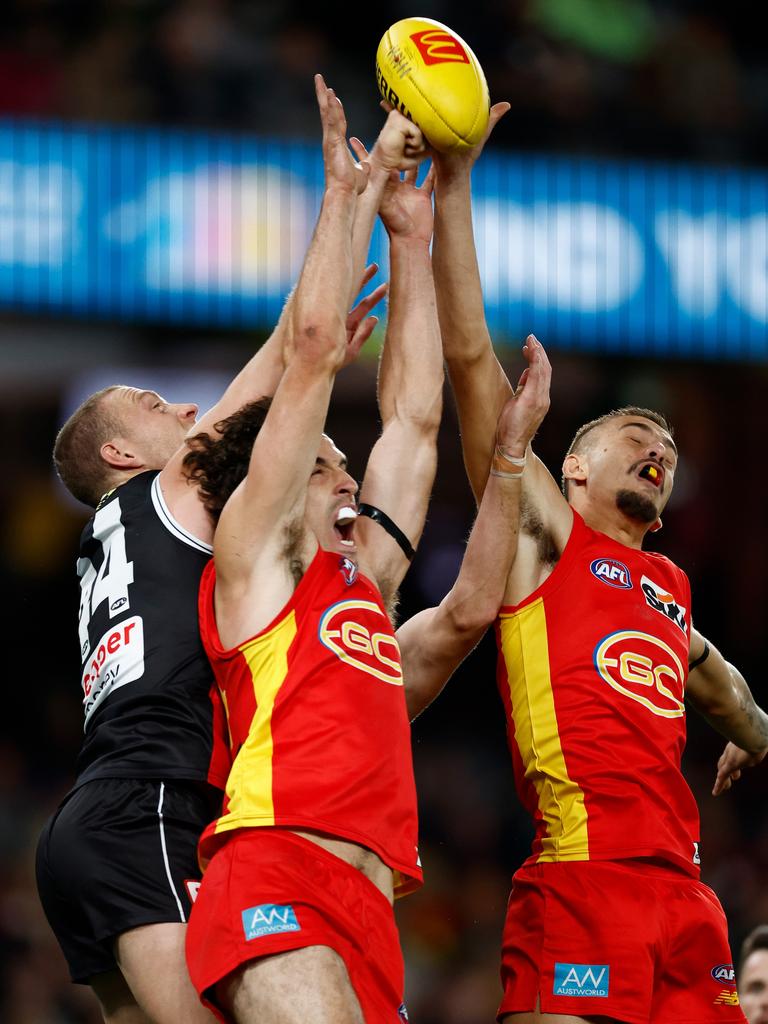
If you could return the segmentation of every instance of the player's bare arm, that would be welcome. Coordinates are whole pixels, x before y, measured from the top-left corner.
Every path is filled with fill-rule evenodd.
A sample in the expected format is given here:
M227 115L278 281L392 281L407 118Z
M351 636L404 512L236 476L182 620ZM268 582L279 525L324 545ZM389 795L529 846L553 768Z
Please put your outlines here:
M361 502L381 510L415 548L422 531L436 467L436 439L442 410L443 364L429 249L433 226L431 194L432 179L429 175L420 189L416 187L416 169L407 172L403 181L395 174L382 202L381 215L390 239L390 301L386 337L380 364L378 394L383 430L369 457L361 493ZM377 582L387 605L391 601L410 563L399 543L378 523L361 515L354 530L361 550L360 567Z
M375 148L376 160L370 164L377 171L369 176L367 163L357 164L357 188L370 178L365 197L358 200L353 231L353 277L348 299L348 308L358 293L368 284L378 271L376 264L365 265L374 220L389 169L396 167L406 145L414 145L415 127L399 114L388 119ZM195 423L190 432L216 434L216 424L235 412L247 402L274 394L285 369L285 346L291 328L295 288L288 297L272 334L231 382L219 401ZM161 472L161 483L164 497L172 514L187 529L200 539L210 541L213 534L213 526L199 499L197 489L191 485L182 467L187 448L182 447ZM352 361L370 336L378 321L370 312L386 296L387 284L377 286L351 309L346 321L348 339L347 362Z
M718 762L716 779L713 790L714 796L727 791L740 776L742 769L760 763L768 752L768 714L757 705L746 681L737 668L727 661L718 650L693 628L691 637L690 660L693 667L686 685L686 697L689 703L719 732L729 741Z
M480 277L474 239L471 208L471 171L495 125L509 108L509 104L499 103L492 108L486 137L473 149L454 154L435 153L435 240L433 254L438 308L448 373L458 406L465 463L476 500L480 499L490 464L490 454L498 415L513 389L494 353L486 322Z
M515 396L507 400L498 421L491 469L456 582L438 607L422 611L402 625L397 632L401 653L408 711L411 718L416 717L438 694L456 668L477 643L497 615L505 590L508 574L517 554L522 484L527 467L524 463L526 451L549 406L550 367L542 346L531 338L523 349L529 368Z
M473 149L457 152L435 154L435 236L433 255L438 309L446 363L458 410L464 460L471 486L477 500L482 496L491 461L492 444L499 412L514 390L494 351L487 325L473 231L471 204L471 171L496 124L509 108L508 103L497 103L491 109L488 128L482 141ZM558 487L545 465L530 452L524 490L523 533L530 522L536 536L535 552L542 529L554 537L562 550L570 532L571 518Z
M292 303L292 322L286 345L286 367L263 426L254 443L247 474L223 509L213 542L217 568L216 607L224 645L232 646L264 627L287 601L295 586L288 551L306 563L314 553L318 542L309 536L295 537L302 520L308 482L314 467L335 375L345 361L347 345L344 313L352 271L352 230L357 194L366 185L346 146L344 111L318 75L316 86L323 130L323 150L326 184L322 207Z
M385 189L393 172L415 169L427 155L426 143L419 129L399 112L391 109L370 153L359 138L350 137L350 144L360 164L368 169L368 180L365 190L358 199L353 232L353 264L356 272L366 261L371 233L378 214Z

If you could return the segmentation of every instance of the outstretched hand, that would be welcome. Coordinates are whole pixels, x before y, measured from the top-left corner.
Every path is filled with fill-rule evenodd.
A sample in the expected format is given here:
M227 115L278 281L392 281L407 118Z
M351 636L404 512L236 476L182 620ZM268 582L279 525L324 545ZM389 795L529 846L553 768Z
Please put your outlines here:
M378 286L369 294L360 300L347 315L345 326L347 339L347 350L343 366L349 365L356 359L365 343L371 335L378 322L378 317L369 314L374 307L386 296L388 289L388 283L384 282ZM378 271L378 264L372 263L365 270L360 287L364 287Z
M531 441L549 409L550 399L551 366L542 344L531 334L526 339L523 349L523 354L528 364L521 375L513 396L505 404L500 414L497 425L496 443L511 457L523 458L527 447Z
M392 172L382 197L379 212L383 223L390 237L394 236L415 238L429 243L432 237L434 222L432 199L434 183L434 171L431 166L420 188L416 184L418 168L407 170L402 178L398 172Z
M327 87L322 76L317 73L314 80L323 133L322 148L325 171L326 188L334 184L353 190L357 194L363 193L367 183L369 170L368 165L356 163L348 147L346 136L347 125L342 104L333 90Z
M716 778L712 793L715 797L730 789L733 783L739 779L743 768L758 765L766 756L768 749L758 753L750 753L729 742L718 761Z
M402 175L397 171L391 169L379 206L379 214L390 237L395 236L419 238L427 242L431 242L434 220L432 201L432 196L434 185L434 168L430 168L420 187L416 185L418 169L415 165ZM360 162L367 162L370 157L363 143L359 139L352 137L350 144Z
M500 120L511 108L508 102L504 101L494 104L490 109L489 120L487 128L481 140L473 148L452 151L443 153L437 151L433 152L433 159L439 180L443 180L454 174L470 170L481 154L492 132Z

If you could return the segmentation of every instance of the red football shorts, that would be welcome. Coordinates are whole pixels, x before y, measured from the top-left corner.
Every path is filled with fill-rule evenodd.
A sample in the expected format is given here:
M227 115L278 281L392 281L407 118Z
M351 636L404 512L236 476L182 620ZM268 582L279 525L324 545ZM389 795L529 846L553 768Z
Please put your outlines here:
M602 1016L630 1024L720 1024L746 1021L738 1004L725 915L715 894L706 885L674 868L640 860L543 863L520 869L514 876L503 937L501 974L504 996L497 1016L534 1010L538 1001L542 1012L583 1017Z
M404 965L392 907L387 899L361 872L313 842L283 829L258 828L236 831L214 855L204 875L187 927L186 954L190 977L204 1004L222 1021L230 1020L213 1001L213 987L242 964L264 956L315 945L328 946L336 951L344 961L367 1024L395 1024L406 1019L403 1005Z

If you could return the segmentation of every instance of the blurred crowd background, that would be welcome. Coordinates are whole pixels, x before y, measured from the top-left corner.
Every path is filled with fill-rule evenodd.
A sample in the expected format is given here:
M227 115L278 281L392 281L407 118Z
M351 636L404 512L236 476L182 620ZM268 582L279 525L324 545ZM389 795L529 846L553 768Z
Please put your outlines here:
M281 0L109 0L6 0L0 32L0 112L105 121L196 125L292 136L315 135L315 113L307 98L307 80L319 67L346 103L350 123L363 138L378 126L371 67L379 38L391 22L416 14L441 20L462 34L482 59L492 97L509 99L513 111L498 131L500 145L622 155L637 154L703 160L765 162L768 76L762 37L755 30L752 6L742 0L514 0L427 0L414 6L401 0L376 5L375 14L364 7Z
M516 0L376 5L375 13L353 5L221 0L112 0L5 0L0 27L0 117L200 127L319 141L311 77L319 69L343 98L353 133L371 140L380 124L373 61L379 37L397 19L416 13L445 21L471 43L486 70L492 97L513 103L491 144L500 150L587 154L761 167L767 162L768 65L747 4L709 0ZM5 311L0 326L0 579L4 594L5 704L0 729L0 1020L12 1024L95 1024L100 1018L89 990L69 985L63 960L37 904L32 857L40 826L71 783L81 733L75 565L78 536L88 513L65 496L50 472L50 450L75 372L90 367L116 381L153 386L146 373L177 374L184 368L221 379L242 365L264 334L36 318ZM744 672L761 704L766 705L764 624L768 605L767 480L764 466L767 375L765 364L585 356L553 349L553 405L536 447L554 473L579 423L628 401L665 411L675 426L682 459L672 503L652 544L683 566L692 579L694 621ZM414 1024L490 1024L499 998L498 951L510 876L526 855L532 832L514 797L491 639L488 635L434 705L413 725L426 886L396 907L406 956L408 1006ZM722 741L692 714L684 768L701 808L703 878L716 889L728 913L734 951L750 928L768 919L768 766L748 773L731 793L714 801L710 794ZM440 599L454 577L474 511L462 468L455 419L448 394L438 476L425 538L401 596L404 616ZM359 472L377 430L373 363L349 368L340 379L329 429ZM499 338L499 354L513 376L521 371L520 338Z

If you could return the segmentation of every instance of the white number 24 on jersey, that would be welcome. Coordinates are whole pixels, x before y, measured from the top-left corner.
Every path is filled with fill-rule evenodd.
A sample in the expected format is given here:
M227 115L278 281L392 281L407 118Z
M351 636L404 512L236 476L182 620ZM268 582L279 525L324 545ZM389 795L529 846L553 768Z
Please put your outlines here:
M81 594L79 613L79 636L81 657L85 658L90 649L89 626L95 611L106 599L110 618L129 608L128 587L134 582L133 563L127 560L124 525L121 520L121 511L119 499L115 499L96 512L93 521L93 537L102 543L103 559L98 572L89 558L78 559L77 571L80 578Z

